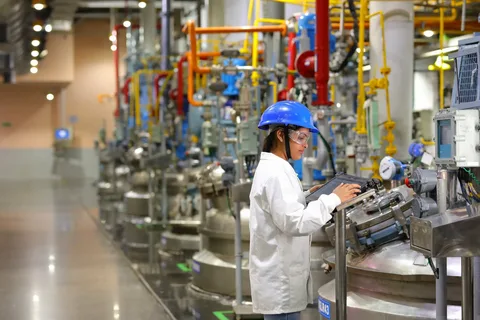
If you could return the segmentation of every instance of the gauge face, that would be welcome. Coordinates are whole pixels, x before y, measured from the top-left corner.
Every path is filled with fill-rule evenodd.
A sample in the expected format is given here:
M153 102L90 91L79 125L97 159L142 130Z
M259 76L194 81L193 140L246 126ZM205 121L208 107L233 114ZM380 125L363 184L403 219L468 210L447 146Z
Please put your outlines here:
M390 161L382 161L380 165L379 172L380 170L380 176L385 180L389 180L393 178L395 176L396 172L396 167L394 163Z

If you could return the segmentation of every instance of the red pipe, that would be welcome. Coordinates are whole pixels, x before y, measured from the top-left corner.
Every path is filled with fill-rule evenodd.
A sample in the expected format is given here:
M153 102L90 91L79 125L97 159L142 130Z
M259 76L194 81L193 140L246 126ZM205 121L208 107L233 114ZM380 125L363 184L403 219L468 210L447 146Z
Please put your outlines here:
M177 75L178 79L177 78L178 83L177 88L177 114L179 115L183 115L183 105L184 93L183 91L184 87L183 70L184 72L183 64L188 61L187 55L183 55L180 59L177 66L178 71Z
M328 98L329 62L329 37L330 33L329 28L329 2L324 0L316 0L316 29L315 40L316 44L315 48L316 60L316 70L315 79L317 90L317 100L311 103L316 106L329 106L333 104Z
M128 104L129 100L128 102L129 95L128 97L129 89L129 85L132 79L130 76L125 82L123 87L121 91L124 96L124 100L125 104Z
M126 28L122 24L119 24L115 25L112 31L112 35L115 37L115 41L111 43L116 46L116 50L112 52L114 53L114 59L115 75L116 79L115 80L116 87L115 88L115 94L117 106L116 107L116 113L119 114L120 106L120 102L119 91L120 87L119 70L119 60L120 52L119 54L120 47L118 44L118 32L120 29L124 29ZM141 26L137 24L132 24L131 27L133 29L137 29ZM161 25L157 23L157 30L161 29Z
M290 31L288 40L289 48L289 62L288 69L290 70L294 70L295 68L296 51L296 47L294 39L296 35L295 32L291 32ZM295 77L292 73L287 76L287 90L289 90L293 88L294 87L294 83Z

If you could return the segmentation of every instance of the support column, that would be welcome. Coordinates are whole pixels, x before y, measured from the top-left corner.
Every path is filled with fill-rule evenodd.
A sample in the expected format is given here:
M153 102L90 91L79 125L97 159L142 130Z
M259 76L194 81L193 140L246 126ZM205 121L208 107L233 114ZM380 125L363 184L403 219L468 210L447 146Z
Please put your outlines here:
M157 22L157 11L155 7L155 3L152 1L147 1L147 6L143 9L141 9L140 18L140 24L141 22L140 31L140 38L141 46L145 55L153 55L155 52L155 45L157 29L156 30Z
M276 63L282 62L284 59L282 37L277 33L269 35L264 35L264 40L266 49L265 56L266 61L266 66L274 67ZM279 2L263 1L262 4L263 18L280 19L284 19L285 15L285 7L284 3ZM266 22L265 25L269 25Z
M385 22L385 33L387 64L391 69L389 76L391 114L392 120L396 122L394 133L397 152L394 156L401 160L409 159L408 148L412 139L413 84L414 55L413 51L414 37L414 19L413 1L379 1L371 0L370 5L370 14L380 11L384 12ZM370 19L370 62L371 66L370 77L381 78L380 70L383 66L382 45L382 32L379 15ZM385 122L387 117L386 108L385 90L378 90L379 114L379 123ZM387 134L382 127L382 135Z

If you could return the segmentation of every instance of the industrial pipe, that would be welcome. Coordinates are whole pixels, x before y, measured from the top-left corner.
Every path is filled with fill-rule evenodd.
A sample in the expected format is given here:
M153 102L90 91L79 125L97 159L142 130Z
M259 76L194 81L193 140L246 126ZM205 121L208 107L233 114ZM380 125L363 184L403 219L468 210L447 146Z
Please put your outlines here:
M178 83L177 86L177 114L179 115L183 115L183 100L184 96L183 89L184 85L183 80L183 65L188 59L187 55L183 55L178 62L177 69L178 69L177 78Z
M288 70L293 70L295 69L296 49L295 41L294 40L296 36L295 32L291 32L290 31L288 40L289 58ZM293 74L288 74L287 79L287 90L289 90L293 88L294 87L294 83L295 77Z
M141 122L140 111L140 75L144 74L145 75L153 75L153 74L157 75L166 76L172 73L174 71L160 70L154 70L149 69L145 70L139 70L135 72L132 76L132 77L134 84L135 109L136 127L140 127Z
M188 33L190 40L190 52L187 53L187 57L189 65L188 82L188 100L192 106L203 106L202 102L193 100L193 79L194 73L209 73L212 69L209 67L199 67L197 61L197 55L199 56L202 54L197 52L196 34L234 33L240 33L247 32L245 33L264 32L281 32L284 36L288 30L285 24L276 26L264 26L252 27L248 26L232 27L228 26L224 27L214 27L196 28L194 20L189 20L183 29L183 33ZM217 52L210 52L214 55L206 55L212 57L221 55Z
M361 0L361 4L359 18L359 31L358 48L359 52L358 57L358 77L357 81L358 83L357 106L357 122L356 131L358 135L367 135L365 124L365 113L364 109L365 99L365 90L363 78L363 62L365 43L365 19L367 12L367 8L368 4L367 0Z
M183 32L189 34L190 42L190 49L191 59L193 63L189 68L192 68L195 73L208 73L212 70L208 67L199 67L197 63L197 45L196 34L204 34L227 33L240 33L247 32L245 33L262 32L281 32L284 36L287 31L286 25L272 26L264 26L252 27L248 26L230 27L231 26L223 27L214 27L196 28L194 20L189 20L183 30Z
M116 111L118 112L120 109L120 101L119 94L120 84L119 65L120 47L118 44L118 32L120 29L124 29L126 28L122 24L118 24L116 25L115 25L112 31L112 35L115 40L111 42L116 46L116 50L113 51L114 55L115 81L116 86L115 89L116 103L117 101ZM140 26L137 24L132 24L130 28L133 29L138 29ZM157 23L157 30L161 29L161 25Z
M315 77L317 93L317 100L312 102L313 105L318 106L329 106L333 104L328 98L329 63L329 38L330 34L329 23L329 5L328 1L322 0L317 0L315 9L316 15L315 54L316 52L316 72Z
M187 96L189 103L193 106L198 107L203 106L203 102L195 100L193 96L194 94L194 69L195 67L193 61L192 52L187 52L186 55L189 66L188 69L188 87ZM221 55L220 52L201 52L196 55L199 57L216 57Z
M121 91L123 93L124 97L124 103L126 104L128 103L128 99L129 85L131 83L132 77L128 77L130 78L127 78Z

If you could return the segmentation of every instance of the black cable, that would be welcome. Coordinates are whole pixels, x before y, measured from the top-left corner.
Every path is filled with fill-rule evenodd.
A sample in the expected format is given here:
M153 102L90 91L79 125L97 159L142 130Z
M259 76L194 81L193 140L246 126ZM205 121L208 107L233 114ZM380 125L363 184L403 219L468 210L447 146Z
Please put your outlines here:
M334 162L333 157L332 150L330 146L326 140L323 136L320 131L318 133L320 137L323 142L323 143L327 150L331 164L334 175L338 174L337 173L336 171Z

